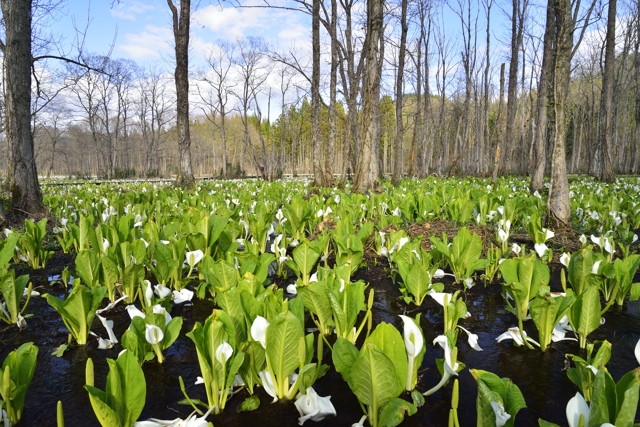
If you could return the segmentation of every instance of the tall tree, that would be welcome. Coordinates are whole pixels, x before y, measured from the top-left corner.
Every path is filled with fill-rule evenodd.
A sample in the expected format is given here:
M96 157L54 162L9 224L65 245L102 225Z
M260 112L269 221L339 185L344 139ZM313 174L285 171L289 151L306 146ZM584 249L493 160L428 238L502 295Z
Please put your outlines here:
M591 174L606 182L610 183L615 181L615 175L613 169L611 155L611 148L613 144L614 124L612 123L613 111L613 91L615 77L614 72L615 66L616 18L617 0L609 0L608 11L606 41L604 70L603 74L600 106L599 131L592 163Z
M321 152L322 145L321 141L322 137L320 130L320 32L320 0L312 0L312 68L311 91L311 100L312 152L312 162L314 181L314 185L319 186L325 183Z
M394 159L394 163L392 181L396 186L399 183L403 175L404 130L403 115L404 98L403 94L403 90L406 47L406 42L408 29L407 20L407 0L401 0L401 16L400 20L401 30L401 34L398 58L398 66L396 80L396 97L395 108L396 126Z
M31 128L31 75L32 57L31 53L32 39L32 0L17 1L1 0L0 4L5 25L5 40L0 47L4 54L6 83L5 94L6 133L9 146L8 155L8 189L11 194L11 209L28 215L44 215L48 213L43 203L34 156L34 143Z
M536 104L537 115L536 117L537 121L534 133L534 165L531 177L530 190L533 192L542 190L547 160L548 113L547 108L553 76L553 59L554 37L555 33L553 25L546 24L543 41L543 53ZM547 23L554 23L554 8L555 0L548 0L547 4L546 17Z
M175 47L175 55L176 65L174 75L176 90L176 97L177 117L176 124L178 137L179 170L175 185L183 187L191 187L195 181L193 173L191 158L191 142L189 124L189 103L188 58L190 27L191 0L180 0L178 8L172 0L166 0L172 14L172 22Z
M379 108L381 69L383 58L383 19L384 0L367 0L367 32L363 55L365 55L365 65L362 104L361 139L359 145L359 153L355 178L353 188L355 192L363 193L378 186L379 166L379 156L377 150L379 146L380 112Z
M528 0L512 0L512 9L511 50L509 67L508 88L506 114L506 127L504 139L498 143L502 144L503 162L499 163L504 168L504 172L508 173L511 159L511 154L515 145L515 125L518 102L518 87L519 52L522 45L524 30L525 17Z

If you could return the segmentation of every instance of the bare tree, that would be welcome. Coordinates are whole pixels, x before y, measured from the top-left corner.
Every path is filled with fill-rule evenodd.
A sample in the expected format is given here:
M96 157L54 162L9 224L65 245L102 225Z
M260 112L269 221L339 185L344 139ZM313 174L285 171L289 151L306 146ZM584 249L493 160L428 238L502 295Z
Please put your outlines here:
M191 158L191 141L190 137L189 102L188 58L190 26L191 0L179 0L179 8L174 4L174 0L166 0L172 14L172 22L175 46L175 55L176 65L174 74L176 91L177 118L176 122L178 137L179 170L176 180L176 185L183 187L191 187L195 181L193 173Z
M227 166L226 129L225 122L228 112L227 107L230 91L233 86L229 74L232 68L233 62L233 44L225 41L218 41L208 54L206 58L210 72L202 76L200 79L208 84L214 92L215 102L204 102L214 111L220 116L221 151L222 163L222 175L227 176ZM214 120L213 127L217 126Z
M160 165L160 154L167 139L170 125L175 118L174 110L175 102L172 96L168 93L168 89L161 70L150 66L139 76L137 87L137 102L135 106L135 113L139 130L142 138L144 153L144 162L143 166L145 177L159 173Z
M398 64L396 80L396 91L395 95L396 99L395 107L396 125L394 160L394 165L392 178L392 182L396 185L399 183L403 175L404 128L403 115L404 97L403 92L404 74L406 50L406 42L408 30L407 19L407 0L401 0L401 13L400 22L401 30L400 43L398 55Z
M379 164L377 149L379 141L380 115L379 107L381 70L383 58L384 43L383 30L384 18L383 14L384 0L367 0L367 32L365 46L363 53L366 57L363 90L361 133L362 137L359 146L359 155L353 188L355 192L363 193L378 186Z
M615 54L616 32L616 11L617 0L609 0L607 24L605 56L604 70L602 78L602 89L600 106L599 131L594 152L594 159L592 162L591 174L606 182L615 182L615 175L613 169L611 155L611 150L613 143L614 124L612 123L613 111L613 95L615 75Z
M233 92L234 96L239 100L238 111L240 112L244 129L243 147L241 157L241 168L244 172L245 164L245 157L247 153L247 149L251 149L250 154L259 173L260 171L260 166L257 161L251 140L249 130L249 111L255 107L255 101L258 93L258 89L266 80L268 75L267 70L267 66L264 62L264 54L267 50L263 39L254 37L250 37L246 39L237 39L235 44L238 54L235 58L234 63L238 68L238 76L239 82Z

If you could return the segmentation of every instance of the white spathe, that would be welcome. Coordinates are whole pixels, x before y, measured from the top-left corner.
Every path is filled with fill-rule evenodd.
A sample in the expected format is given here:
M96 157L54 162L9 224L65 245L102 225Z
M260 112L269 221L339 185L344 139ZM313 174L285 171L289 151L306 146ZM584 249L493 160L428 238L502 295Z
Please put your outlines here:
M504 407L501 402L494 402L490 402L495 414L496 427L503 427L506 423L512 416L506 412Z
M578 391L575 396L567 402L566 410L566 414L569 427L578 427L581 414L584 418L584 426L588 426L590 417L590 409L584 398Z
M164 336L162 329L155 325L150 324L146 324L145 338L149 344L153 345L157 345L163 340Z
M163 306L159 304L155 304L152 309L154 314L160 314L164 315L165 319L165 325L166 325L172 320L171 316Z
M215 352L215 356L218 361L222 364L225 364L231 357L233 353L233 349L230 344L229 344L225 341L223 341L223 343L219 345Z
M266 330L270 323L263 317L258 315L253 322L250 330L251 336L254 341L260 342L263 348L266 349Z
M127 305L125 308L131 319L135 317L140 317L144 319L146 316L144 312L143 312L133 305Z
M474 334L469 331L463 327L459 325L458 324L458 328L464 331L468 336L468 345L476 351L483 351L483 349L479 346L478 341L479 338L477 334Z
M270 371L264 370L258 373L260 379L265 390L273 399L272 403L278 402L278 398L276 392L275 386L275 382L272 375Z
M180 304L186 302L191 301L194 295L194 292L189 290L185 288L184 288L179 291L175 290L173 292L173 297L172 297L174 304Z
M300 415L298 422L299 425L303 425L306 421L310 420L318 422L330 415L337 416L336 411L330 400L331 396L323 397L319 396L312 387L306 389L306 393L301 395L294 403L294 404Z
M164 298L171 294L171 290L167 287L161 284L158 284L154 286L154 293L160 298Z
M134 427L207 427L209 423L206 419L207 417L216 406L212 406L202 417L197 417L195 412L185 419L183 420L179 418L172 420L167 420L151 419L144 421L139 421L134 423Z
M192 268L202 260L204 256L204 253L200 250L194 250L196 251L187 252L185 255L185 262Z
M537 254L540 258L542 258L548 249L547 245L544 243L540 243L542 244L534 244L534 248Z
M517 346L522 346L524 343L521 336L520 331L518 327L511 327L507 331L496 338L496 341L499 343L506 339L512 339ZM536 341L531 338L527 336L526 331L523 331L523 334L526 340L534 344L539 347L540 345Z

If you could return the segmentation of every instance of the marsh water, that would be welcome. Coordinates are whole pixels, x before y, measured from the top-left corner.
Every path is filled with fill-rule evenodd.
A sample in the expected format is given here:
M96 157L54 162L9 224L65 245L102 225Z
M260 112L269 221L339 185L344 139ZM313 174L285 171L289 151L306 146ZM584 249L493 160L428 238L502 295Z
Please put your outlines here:
M483 351L477 352L469 347L463 334L458 340L458 359L468 368L460 372L460 404L458 412L461 426L473 426L476 422L476 384L468 369L482 369L510 379L522 390L527 406L516 416L516 426L538 426L538 417L566 426L565 408L567 401L579 390L567 379L565 353L582 354L576 341L555 342L546 353L515 347L510 340L497 344L495 338L516 323L515 316L505 311L500 285L495 283L485 288L479 283L464 295L471 317L459 323L477 335ZM34 297L26 311L34 315L27 319L28 328L20 332L14 327L4 327L0 332L0 360L24 342L33 341L40 348L35 374L27 395L21 426L56 426L56 401L63 401L66 426L99 426L85 390L85 367L88 357L95 363L95 385L103 390L108 369L105 358L116 358L122 348L119 344L108 350L98 350L95 338L87 346L73 348L59 358L50 353L60 345L66 343L68 333L58 313L48 306L44 298ZM174 307L172 316L183 316L184 322L181 335L166 353L165 364L150 361L143 365L147 386L146 405L140 419L156 418L167 419L184 418L190 414L192 408L177 403L183 399L178 378L183 377L190 397L206 400L203 385L193 385L200 373L194 345L185 335L197 321L204 321L215 307L211 302L196 300L194 304ZM422 306L406 305L400 298L398 286L392 282L385 267L379 265L359 270L354 279L363 279L375 289L374 324L388 322L403 330L399 314L420 312L427 349L417 389L424 391L438 383L440 377L434 359L442 357L442 349L432 345L433 339L443 331L442 308L428 297ZM613 344L612 357L607 367L615 380L638 365L633 352L640 335L640 315L637 302L628 302L620 309L613 308L603 316L607 322L590 335L589 341L607 339ZM236 408L249 395L243 390L233 396L223 414L208 417L215 426L297 426L298 414L292 402L271 404L271 399L262 388L257 388L261 406L253 412L236 413ZM356 398L339 374L331 369L313 385L320 396L330 395L338 415L316 423L308 420L307 425L328 426L350 426L361 418L362 412ZM451 400L451 384L430 396L414 416L405 419L402 426L446 426ZM30 272L37 291L62 296L65 291L61 285L49 286L46 276L60 272L71 259L59 255L51 261L45 273ZM115 324L114 330L119 338L131 322L127 313L121 306L106 314ZM559 290L558 265L552 265L552 290ZM530 321L524 325L531 336L538 337L534 326ZM103 336L107 336L97 319L92 330ZM325 362L331 364L330 350L326 348ZM446 290L451 291L454 287L447 283Z

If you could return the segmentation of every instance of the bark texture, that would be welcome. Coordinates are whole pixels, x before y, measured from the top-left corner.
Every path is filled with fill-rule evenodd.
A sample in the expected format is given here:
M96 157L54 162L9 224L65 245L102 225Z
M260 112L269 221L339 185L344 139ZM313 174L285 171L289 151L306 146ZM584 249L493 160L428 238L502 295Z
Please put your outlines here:
M34 152L34 143L31 128L31 67L32 63L31 44L32 0L15 1L3 0L0 3L5 24L5 44L4 53L6 82L5 95L6 133L8 144L8 167L7 182L11 197L11 210L22 215L37 216L46 215L47 211L43 203L38 178Z
M189 124L189 92L188 69L188 58L190 23L190 0L181 0L179 4L180 11L174 4L172 0L166 0L172 13L172 20L175 45L175 53L176 65L174 74L176 90L176 124L178 136L179 169L175 184L180 187L191 187L195 181L193 173L191 158L191 144Z
M569 91L574 25L572 14L571 0L557 0L555 7L555 31L554 68L555 72L554 79L553 102L554 107L553 128L553 151L550 186L548 201L548 212L550 221L557 227L563 228L570 224L570 201L566 162L566 148L567 122L566 113Z
M379 159L377 150L379 145L380 121L380 111L379 104L383 33L383 0L367 0L368 12L366 54L366 60L363 90L362 125L360 148L355 178L353 188L354 192L362 193L378 187Z
M542 189L547 161L548 119L548 109L550 89L553 76L553 55L554 33L554 26L546 24L543 42L543 55L541 67L541 73L538 88L538 94L536 107L537 113L537 121L534 136L534 164L531 177L530 190L534 192ZM547 11L547 23L554 23L554 8L555 0L548 0Z

